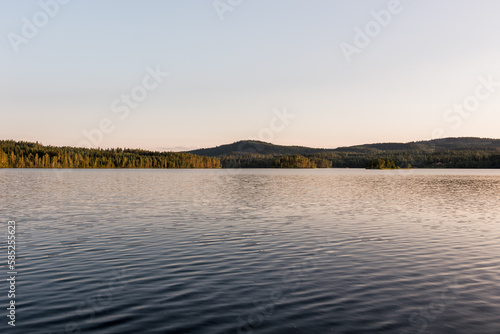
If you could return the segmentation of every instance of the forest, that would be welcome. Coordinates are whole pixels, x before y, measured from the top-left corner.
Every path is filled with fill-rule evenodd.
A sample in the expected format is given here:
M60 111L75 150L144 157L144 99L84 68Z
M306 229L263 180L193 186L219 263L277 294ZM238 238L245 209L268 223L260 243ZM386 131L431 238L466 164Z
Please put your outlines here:
M368 168L383 169L406 168L500 168L500 140L495 139L468 137L460 138L446 138L427 141L404 143L383 143L362 145L332 149L323 149L298 146L281 146L253 140L242 141L231 144L188 152L221 159L222 168Z
M368 162L366 168L369 169L397 169L401 167L396 166L396 165L392 159L380 159L380 158Z
M452 145L446 142L440 142L438 146L399 144L377 144L332 150L277 146L253 142L232 144L238 150L230 150L225 147L197 151L201 154L206 153L211 155L198 155L188 152L158 152L136 149L95 149L47 146L36 143L8 140L0 141L0 168L366 168L383 169L406 168L500 168L500 150L496 141L492 142L473 140L462 140Z
M220 168L221 164L218 158L198 156L187 153L161 152L155 152L143 150L129 149L93 149L66 147L43 146L37 143L23 142L8 140L6 141L0 141L0 168Z
M292 167L299 168L363 168L384 169L407 168L500 168L500 154L487 151L473 151L464 150L460 151L438 151L434 152L422 151L405 151L359 152L334 152L310 154L287 156L282 156L251 154L237 154L220 157L222 168L288 168Z

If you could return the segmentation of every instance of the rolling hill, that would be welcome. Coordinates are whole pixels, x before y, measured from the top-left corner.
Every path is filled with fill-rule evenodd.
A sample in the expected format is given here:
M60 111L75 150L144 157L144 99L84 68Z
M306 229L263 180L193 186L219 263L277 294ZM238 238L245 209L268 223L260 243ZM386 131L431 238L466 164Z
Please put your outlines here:
M454 151L478 151L496 152L500 153L500 139L490 139L470 137L464 137L462 138L448 138L425 141L402 143L381 143L361 145L331 149L314 148L299 146L284 146L258 141L249 140L236 142L231 144L218 146L213 148L200 149L186 152L192 154L210 157L218 157L240 155L270 155L274 156L281 155L308 155L322 153L372 153L395 152L431 152Z
M254 154L269 155L276 155L311 154L325 152L325 149L320 149L297 146L282 146L260 141L247 140L245 141L240 141L230 144L218 146L213 148L199 149L187 152L192 154L210 157L236 155Z
M446 138L436 140L405 143L384 143L361 145L331 149L312 148L299 146L284 146L258 141L242 141L227 145L187 152L156 152L137 149L88 149L84 148L44 146L43 144L9 140L0 140L0 168L333 168L373 168L377 166L390 166L397 168L500 168L500 140L479 138Z

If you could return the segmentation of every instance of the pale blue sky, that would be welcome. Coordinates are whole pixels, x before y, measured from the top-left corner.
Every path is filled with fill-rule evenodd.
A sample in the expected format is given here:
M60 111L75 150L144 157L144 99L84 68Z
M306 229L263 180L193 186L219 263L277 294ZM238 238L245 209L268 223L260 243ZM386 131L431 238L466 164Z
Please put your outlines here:
M276 0L232 0L232 11L222 12L222 21L213 1L197 0L106 0L66 0L52 17L45 15L39 1L2 0L0 4L0 138L41 142L45 144L77 146L87 139L83 133L98 128L102 119L110 119L112 130L93 137L100 147L129 147L159 150L176 148L208 147L250 138L257 139L273 125L274 110L286 109L297 117L272 134L272 143L321 147L334 147L374 142L423 140L435 137L462 136L499 137L500 111L500 87L494 87L488 98L482 98L469 117L447 110L475 95L481 77L500 81L500 46L498 42L500 2L493 0L401 0L396 14L371 37L369 45L358 50L349 63L340 49L343 42L354 46L356 28L364 29L375 21L371 13L387 9L391 1ZM113 113L112 103L142 83L149 67L153 69L158 66L169 75L124 117L122 113ZM36 18L40 26L35 36L23 35L24 17L33 25ZM24 38L15 51L12 40L18 41ZM55 3L56 0L45 0L40 3ZM219 0L228 6L229 0Z

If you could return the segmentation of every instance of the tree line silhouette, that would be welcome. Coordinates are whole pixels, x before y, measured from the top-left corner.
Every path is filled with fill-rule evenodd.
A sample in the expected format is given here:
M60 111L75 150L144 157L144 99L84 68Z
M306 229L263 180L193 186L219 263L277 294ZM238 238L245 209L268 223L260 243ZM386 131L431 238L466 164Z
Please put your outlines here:
M0 141L0 168L221 168L220 160L216 158L198 156L188 153L166 152L155 152L143 150L127 149L92 149L68 147L64 147L44 146L37 143L10 141Z
M287 154L232 153L216 156L203 156L190 153L172 152L158 152L136 149L91 149L83 148L46 146L36 143L8 140L2 140L0 144L0 168L333 168L450 168L500 168L500 155L498 150L465 149L453 150L406 149L386 150L341 150L304 154Z

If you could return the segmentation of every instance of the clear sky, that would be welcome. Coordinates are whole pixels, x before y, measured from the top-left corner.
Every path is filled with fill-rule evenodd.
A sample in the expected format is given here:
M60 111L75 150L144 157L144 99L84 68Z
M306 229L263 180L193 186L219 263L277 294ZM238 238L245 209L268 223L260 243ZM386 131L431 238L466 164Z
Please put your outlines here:
M129 147L162 150L216 146L244 139L263 139L278 143L330 148L365 143L395 141L402 142L454 136L500 137L500 48L498 41L500 4L499 0L390 0L216 0L71 0L2 0L0 7L0 139L36 141L52 145L81 146L85 143L102 147ZM292 114L295 118L278 119L275 112ZM151 73L159 70L155 80Z

